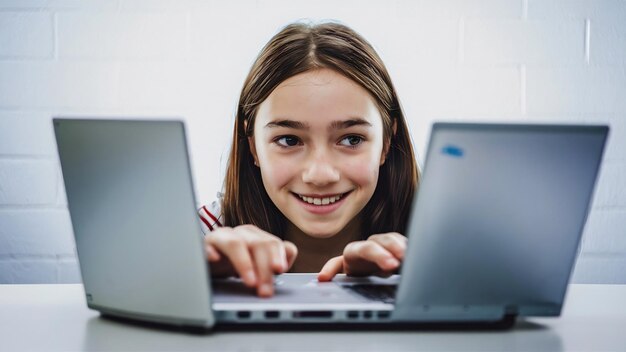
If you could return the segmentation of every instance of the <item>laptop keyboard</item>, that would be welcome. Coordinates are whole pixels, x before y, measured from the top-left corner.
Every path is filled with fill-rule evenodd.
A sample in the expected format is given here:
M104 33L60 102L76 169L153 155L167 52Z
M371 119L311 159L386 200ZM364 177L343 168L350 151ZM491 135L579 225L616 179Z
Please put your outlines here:
M344 286L344 288L348 289L354 292L371 300L379 301L392 304L395 302L395 298L397 287L396 285L365 284L353 284L355 285Z

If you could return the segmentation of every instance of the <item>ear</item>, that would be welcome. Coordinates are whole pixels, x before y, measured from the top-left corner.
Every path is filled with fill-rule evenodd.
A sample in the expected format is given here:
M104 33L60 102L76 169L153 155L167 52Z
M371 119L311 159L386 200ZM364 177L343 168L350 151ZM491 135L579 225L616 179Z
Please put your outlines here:
M380 166L382 166L385 162L389 151L391 146L391 139L396 136L397 130L397 123L395 119L394 118L392 126L393 134L388 140L384 141L383 151L381 155Z
M247 137L250 150L251 153L254 160L254 164L258 167L259 166L258 159L256 151L254 135ZM244 131L247 131L247 126L248 120L244 120Z

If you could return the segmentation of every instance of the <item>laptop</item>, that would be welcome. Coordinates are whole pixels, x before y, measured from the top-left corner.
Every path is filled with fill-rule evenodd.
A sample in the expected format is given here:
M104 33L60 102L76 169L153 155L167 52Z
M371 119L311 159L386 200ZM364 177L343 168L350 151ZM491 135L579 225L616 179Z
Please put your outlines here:
M184 123L176 120L122 120L54 118L53 122L74 233L87 305L107 316L211 330L214 326L288 324L383 325L459 323L512 325L518 316L559 316L590 205L608 131L608 126L442 123L433 124L421 183L413 202L407 233L409 246L399 274L388 278L339 276L330 283L318 283L315 273L277 275L274 297L259 298L237 278L212 280L203 247L203 235L197 214Z

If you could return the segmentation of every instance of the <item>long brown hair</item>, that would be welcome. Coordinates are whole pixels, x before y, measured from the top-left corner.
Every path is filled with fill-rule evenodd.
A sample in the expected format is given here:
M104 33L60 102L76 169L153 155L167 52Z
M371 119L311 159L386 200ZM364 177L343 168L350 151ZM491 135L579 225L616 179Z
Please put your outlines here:
M224 195L222 207L226 226L250 224L283 238L287 220L270 199L263 185L259 168L255 166L248 139L254 132L254 121L259 106L280 83L293 76L311 70L323 68L331 69L351 79L367 90L374 99L382 116L385 146L388 151L385 163L380 168L378 183L373 196L361 212L363 239L374 233L396 232L404 233L406 227L412 199L419 181L419 174L409 134L399 101L389 75L382 61L370 44L356 32L344 25L336 23L309 24L295 22L285 27L268 42L255 61L246 79L240 96L234 130L233 141L226 173Z

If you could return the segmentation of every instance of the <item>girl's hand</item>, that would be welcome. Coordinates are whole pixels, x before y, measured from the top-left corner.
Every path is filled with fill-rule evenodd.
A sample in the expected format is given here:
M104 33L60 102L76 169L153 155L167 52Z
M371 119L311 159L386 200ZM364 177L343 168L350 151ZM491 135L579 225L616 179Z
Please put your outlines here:
M264 297L272 296L274 290L273 283L273 275L283 273L289 270L297 255L297 248L293 243L283 240L252 225L243 225L232 228L228 227L220 227L207 234L204 239L206 255L210 263L211 275L217 277L239 276L246 286L256 288L258 295Z
M383 277L387 277L393 274L399 267L404 257L407 245L407 238L397 233L371 235L367 240L352 242L347 245L344 250L343 255L330 259L323 267L318 276L318 281L330 281L337 274L343 272L348 275L355 276L361 276L374 275Z

